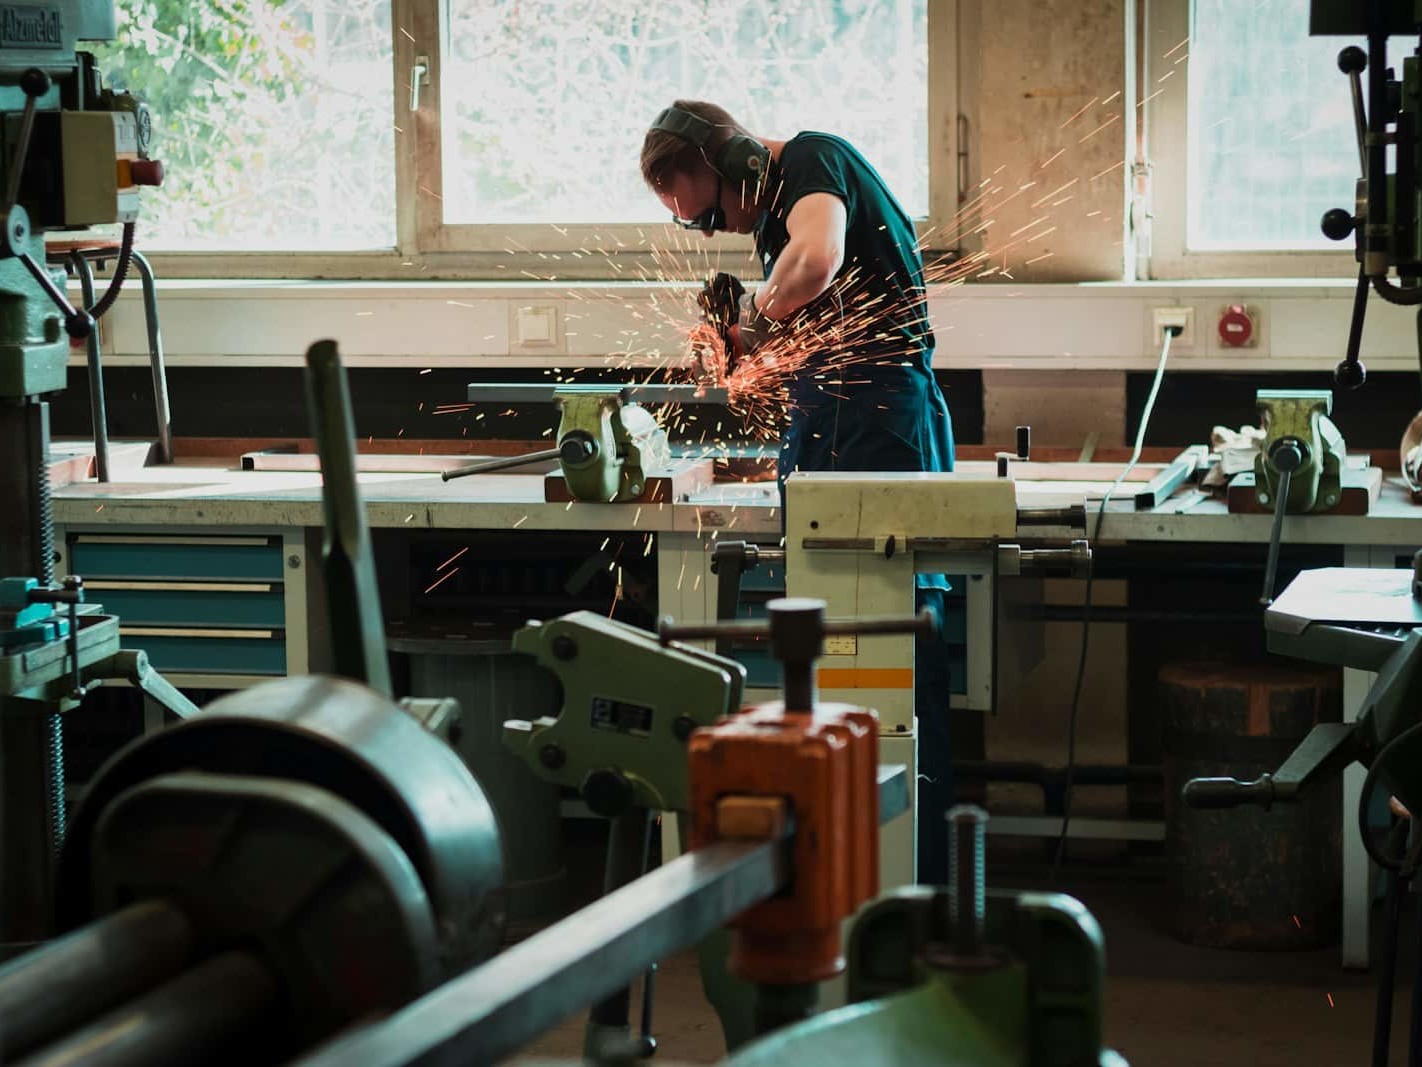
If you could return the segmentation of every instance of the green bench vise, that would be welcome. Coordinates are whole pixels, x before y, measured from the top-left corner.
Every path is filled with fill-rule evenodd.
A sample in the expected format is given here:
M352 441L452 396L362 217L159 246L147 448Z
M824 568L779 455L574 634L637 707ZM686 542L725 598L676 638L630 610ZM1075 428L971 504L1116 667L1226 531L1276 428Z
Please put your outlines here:
M468 385L467 398L470 403L556 403L561 413L556 447L513 457L503 457L441 472L442 481L557 459L571 499L592 502L620 502L644 499L650 489L649 478L671 468L672 450L665 430L642 404L725 404L727 390L682 384L493 384L475 383Z
M714 723L740 709L746 669L735 661L690 646L662 647L654 634L583 610L546 622L530 623L513 636L513 651L530 655L560 680L563 704L555 716L504 722L504 741L541 779L577 790L594 813L612 818L631 806L652 811L686 811L688 802L686 742L695 728Z
M949 812L951 873L948 887L911 886L894 890L865 907L854 921L846 953L849 1004L775 1031L735 1052L725 1062L731 1067L766 1067L782 1063L847 1064L887 1063L910 1067L1125 1067L1127 1061L1103 1044L1104 947L1099 924L1079 901L1060 893L984 891L984 832L987 813L975 807L960 806Z
M1274 511L1282 494L1284 512L1297 515L1335 509L1341 499L1346 447L1340 432L1330 420L1332 393L1326 390L1259 390L1256 394L1260 423L1267 436L1255 461L1255 492L1258 503Z

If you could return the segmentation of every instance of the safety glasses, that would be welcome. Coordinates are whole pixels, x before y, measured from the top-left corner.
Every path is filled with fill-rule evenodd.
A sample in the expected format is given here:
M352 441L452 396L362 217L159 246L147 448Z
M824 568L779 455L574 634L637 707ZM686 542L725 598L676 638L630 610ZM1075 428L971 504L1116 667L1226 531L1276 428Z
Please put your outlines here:
M726 221L725 214L721 206L722 192L722 178L718 173L715 199L712 205L691 219L685 219L674 214L672 217L674 224L684 229L700 231L717 231L725 229Z

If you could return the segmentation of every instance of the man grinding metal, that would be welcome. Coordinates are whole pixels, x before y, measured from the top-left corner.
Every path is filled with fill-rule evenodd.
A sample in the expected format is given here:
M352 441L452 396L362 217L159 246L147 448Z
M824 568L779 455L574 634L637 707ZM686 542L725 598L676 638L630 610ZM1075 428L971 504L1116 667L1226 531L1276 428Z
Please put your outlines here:
M720 231L753 235L765 282L754 292L725 272L707 282L698 302L725 344L712 362L714 378L771 380L788 394L778 473L783 505L784 481L792 471L947 471L953 468L954 448L949 411L931 369L935 338L928 322L923 267L912 222L872 165L846 140L823 132L802 132L787 141L756 137L719 106L680 99L659 114L644 138L640 162L644 179L680 226L711 236ZM915 708L919 731L919 815L918 876L921 883L944 884L948 878L945 815L952 798L948 740L949 670L942 647L922 636L916 649ZM947 583L940 575L919 575L918 603L940 613Z

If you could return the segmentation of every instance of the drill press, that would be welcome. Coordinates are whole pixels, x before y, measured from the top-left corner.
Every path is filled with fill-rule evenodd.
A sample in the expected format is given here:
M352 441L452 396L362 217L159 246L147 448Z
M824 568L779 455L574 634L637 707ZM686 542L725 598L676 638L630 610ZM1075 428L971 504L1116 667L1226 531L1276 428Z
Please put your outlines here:
M130 97L103 90L92 55L78 50L79 42L114 38L114 9L111 0L67 0L8 9L0 27L0 196L0 472L0 692L0 913L0 946L37 940L48 934L53 858L65 830L61 714L84 696L83 677L129 675L173 709L186 712L192 705L151 673L142 654L120 654L117 619L84 602L82 579L71 576L56 584L48 470L49 434L48 395L64 388L70 341L87 337L95 327L90 311L73 306L45 265L43 231L135 220L139 183L161 180L157 162L143 158L143 109Z

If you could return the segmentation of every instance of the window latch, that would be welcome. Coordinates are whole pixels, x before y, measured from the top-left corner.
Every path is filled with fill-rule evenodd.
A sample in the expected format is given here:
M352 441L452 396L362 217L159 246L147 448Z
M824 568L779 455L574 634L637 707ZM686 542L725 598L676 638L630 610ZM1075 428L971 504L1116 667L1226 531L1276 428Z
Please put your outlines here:
M420 104L420 91L422 86L428 86L429 82L430 67L429 56L419 55L416 59L411 69L410 80L410 101L409 108L412 113L418 111Z

